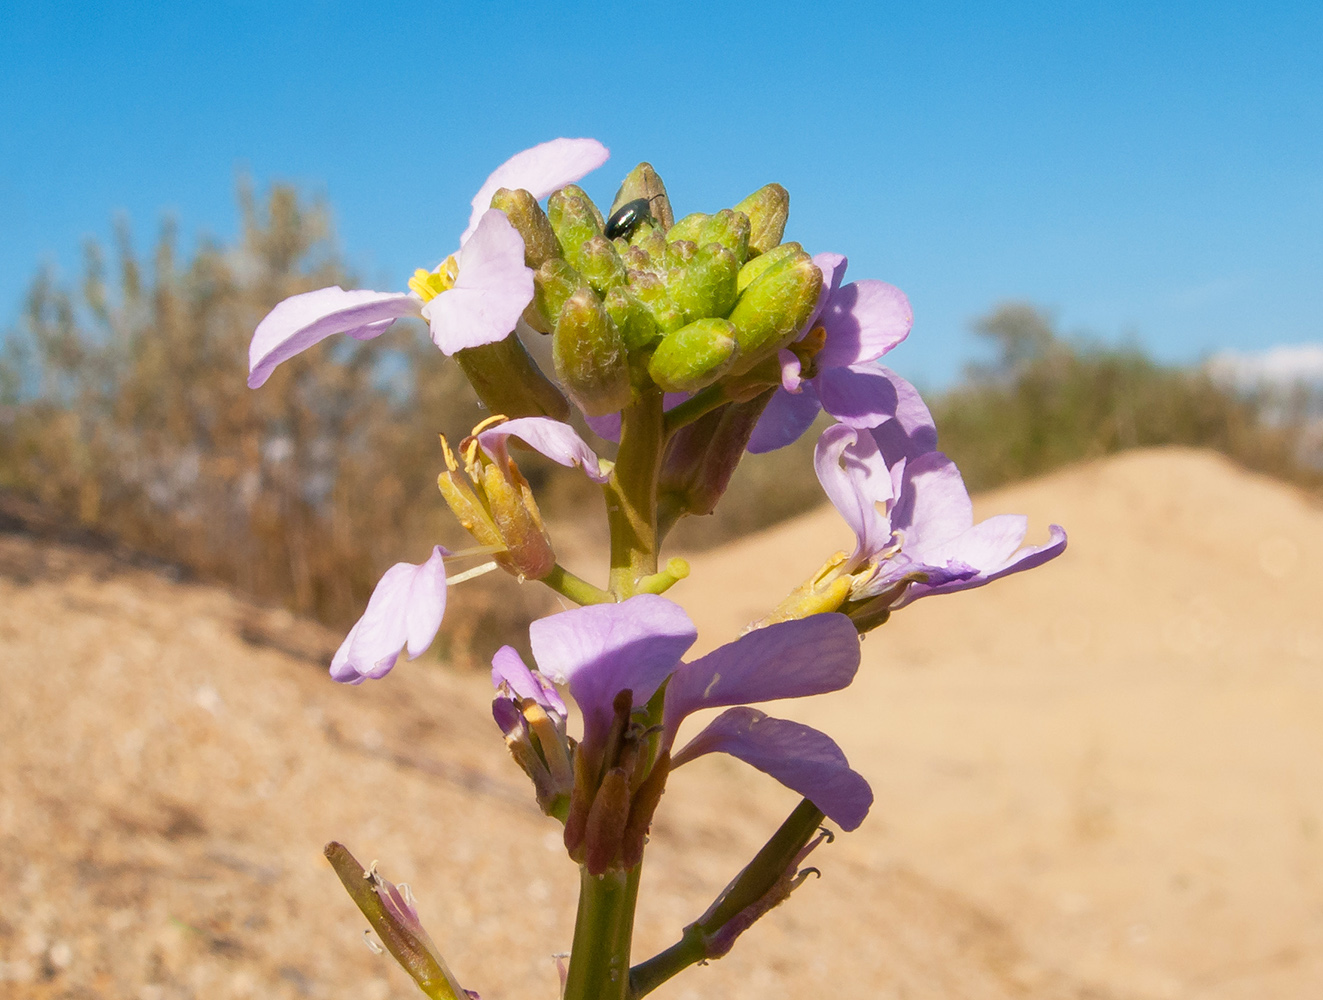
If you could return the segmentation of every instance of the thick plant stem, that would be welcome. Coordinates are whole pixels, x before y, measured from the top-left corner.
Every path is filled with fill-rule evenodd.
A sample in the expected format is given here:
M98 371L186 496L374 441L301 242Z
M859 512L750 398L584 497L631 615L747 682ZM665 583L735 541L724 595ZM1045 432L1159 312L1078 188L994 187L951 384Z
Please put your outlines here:
M631 941L641 865L627 872L612 871L600 876L591 875L585 867L581 867L581 887L571 957L562 1000L622 1000L629 995Z
M556 563L548 575L542 578L541 582L556 592L580 605L611 603L616 599L612 594L585 581Z
M686 927L680 942L631 969L629 1000L637 1000L688 966L724 955L742 927L737 924L734 934L728 933L729 940L722 940L721 931L745 911L756 907L777 885L818 830L825 814L807 799L803 799L758 853L698 920ZM752 909L753 919L762 914L760 909Z
M635 594L638 580L657 573L657 488L664 438L663 396L659 389L642 392L638 399L623 411L620 444L611 480L605 486L611 541L610 590L621 601Z

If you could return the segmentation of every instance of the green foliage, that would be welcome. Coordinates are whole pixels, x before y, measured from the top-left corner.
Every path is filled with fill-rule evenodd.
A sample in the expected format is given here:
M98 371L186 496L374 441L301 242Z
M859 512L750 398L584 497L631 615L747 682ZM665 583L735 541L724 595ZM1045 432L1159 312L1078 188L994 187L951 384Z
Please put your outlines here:
M1129 448L1174 444L1214 448L1246 466L1307 485L1319 484L1319 472L1301 460L1299 420L1266 420L1269 398L1238 393L1214 381L1204 370L1161 366L1136 347L1112 347L1061 338L1047 314L1026 303L1006 303L976 322L974 330L997 346L998 356L992 364L971 369L964 384L936 399L932 408L939 431L939 446L957 463L971 489L981 489L1040 474L1071 462L1098 457Z

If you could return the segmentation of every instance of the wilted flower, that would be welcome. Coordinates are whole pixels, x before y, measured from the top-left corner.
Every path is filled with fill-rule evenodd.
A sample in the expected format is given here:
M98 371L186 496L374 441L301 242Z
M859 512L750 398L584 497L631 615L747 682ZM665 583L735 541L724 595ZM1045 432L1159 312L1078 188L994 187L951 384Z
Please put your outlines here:
M515 329L516 322L533 297L533 273L525 264L524 241L502 211L489 208L492 194L501 187L523 188L539 199L577 180L606 161L609 151L596 140L561 138L524 150L496 169L475 196L469 226L461 237L459 249L431 271L419 270L409 282L410 292L348 291L337 286L298 294L280 302L258 326L250 346L250 388L261 386L279 363L334 334L344 333L361 341L376 338L402 316L419 315L428 322L433 341L446 354L502 340Z
M824 276L823 290L799 340L780 352L783 385L773 396L750 439L748 451L762 454L798 440L822 409L849 426L866 429L880 425L891 415L885 377L874 361L906 339L912 324L912 310L904 292L884 282L871 279L842 284L848 261L844 256L823 252L812 259Z
M461 524L482 544L492 547L497 564L524 579L542 579L555 567L555 558L547 532L530 486L508 454L507 440L513 436L553 461L567 467L581 467L590 480L603 484L609 476L610 463L603 463L570 425L545 417L527 417L511 420L496 415L478 425L459 447L465 469L462 477L458 458L442 436L446 470L437 478L441 493Z

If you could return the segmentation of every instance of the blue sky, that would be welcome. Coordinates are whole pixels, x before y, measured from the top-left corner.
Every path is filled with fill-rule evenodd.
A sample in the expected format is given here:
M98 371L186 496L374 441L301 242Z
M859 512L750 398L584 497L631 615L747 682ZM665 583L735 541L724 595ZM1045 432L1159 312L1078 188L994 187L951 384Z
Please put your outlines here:
M14 0L0 9L0 329L16 319L24 287L43 261L75 274L84 237L108 237L115 214L127 213L144 248L168 212L186 237L235 235L235 177L294 182L333 205L343 249L371 285L391 289L453 249L472 195L490 169L515 151L556 135L594 135L612 148L613 160L583 183L602 202L633 163L648 158L664 176L679 212L720 209L771 179L792 190L791 235L812 249L847 253L851 276L889 279L911 295L917 324L891 363L928 386L949 382L978 348L967 323L1002 298L1026 298L1054 309L1064 328L1135 339L1166 360L1196 359L1213 351L1323 340L1323 4L730 4L538 4L248 3L55 5Z

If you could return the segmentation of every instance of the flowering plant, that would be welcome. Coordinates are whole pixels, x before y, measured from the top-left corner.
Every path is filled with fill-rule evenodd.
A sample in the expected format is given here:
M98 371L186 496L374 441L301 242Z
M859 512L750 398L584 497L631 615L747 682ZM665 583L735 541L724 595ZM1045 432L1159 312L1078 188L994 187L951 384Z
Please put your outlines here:
M531 623L532 666L510 645L492 657L493 717L544 814L562 827L566 854L582 870L577 920L561 991L566 1000L634 1000L691 965L726 955L740 934L804 881L803 858L830 835L826 819L848 832L865 821L873 793L827 733L764 713L752 704L841 690L859 669L859 638L915 599L979 586L1062 553L1067 537L1056 525L1047 544L1022 548L1027 520L1006 514L976 524L959 471L939 450L931 416L913 386L876 362L908 335L913 315L902 291L875 279L843 283L846 258L783 241L790 196L771 183L728 209L675 219L662 180L646 162L629 172L605 215L574 182L607 160L606 147L589 139L557 139L519 154L497 169L479 191L458 250L432 270L419 270L404 293L320 289L281 302L257 328L250 352L250 386L259 387L279 363L337 332L370 340L411 312L425 318L436 346L455 358L492 414L453 450L443 437L439 492L495 568L543 584L578 606ZM814 466L825 493L857 537L853 553L837 553L740 637L695 660L683 660L698 633L685 611L663 595L689 574L683 559L660 560L663 540L680 519L713 511L743 454L783 447L803 434L823 410L835 420L818 441ZM736 756L804 797L767 843L671 948L635 964L630 950L640 868L653 818L674 771L713 751ZM330 664L333 679L355 684L387 675L405 649L414 658L429 646L443 621L447 589L474 572L447 576L448 551L437 545L422 564L400 563L388 569ZM600 587L560 565L532 490L511 454L510 439L599 483L607 496L611 565ZM410 895L333 843L325 852L350 894L394 956L430 998L469 997L418 920ZM603 437L619 442L612 460L599 456L568 422L575 410ZM555 379L541 372L520 338L550 336ZM725 709L691 739L676 747L682 720L702 709Z

